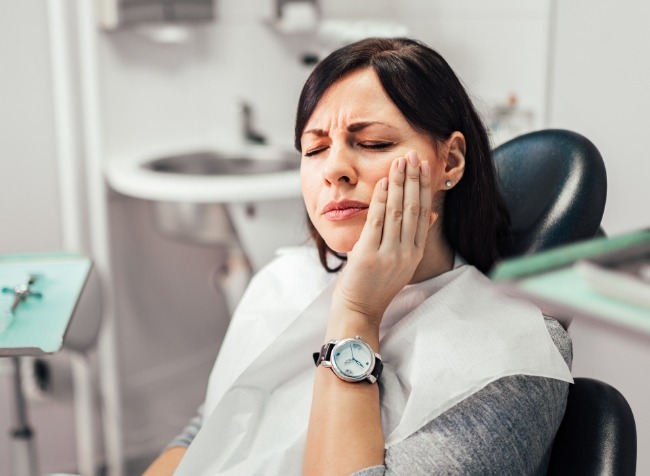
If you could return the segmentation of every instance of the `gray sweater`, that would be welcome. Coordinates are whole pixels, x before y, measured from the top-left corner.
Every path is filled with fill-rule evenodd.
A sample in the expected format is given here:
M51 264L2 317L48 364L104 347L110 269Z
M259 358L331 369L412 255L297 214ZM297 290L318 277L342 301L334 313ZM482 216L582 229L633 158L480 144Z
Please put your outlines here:
M406 439L386 450L384 465L367 468L354 474L354 476L412 475L545 475L554 438L565 411L569 383L553 379L519 375L499 379L480 390L430 422ZM545 323L552 338L569 367L572 360L572 348L569 335L556 320L546 318ZM183 431L168 446L189 446L201 427L203 418L201 406L197 415Z

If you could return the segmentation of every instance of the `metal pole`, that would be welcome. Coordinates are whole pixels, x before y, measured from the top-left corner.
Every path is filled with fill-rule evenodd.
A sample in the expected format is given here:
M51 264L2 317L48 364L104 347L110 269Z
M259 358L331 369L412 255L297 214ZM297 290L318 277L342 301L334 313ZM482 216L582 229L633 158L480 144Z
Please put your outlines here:
M16 421L16 427L11 433L13 451L12 456L13 476L38 476L38 467L32 429L28 423L26 401L23 391L20 368L20 357L12 357L14 372L14 393L15 391L14 405Z

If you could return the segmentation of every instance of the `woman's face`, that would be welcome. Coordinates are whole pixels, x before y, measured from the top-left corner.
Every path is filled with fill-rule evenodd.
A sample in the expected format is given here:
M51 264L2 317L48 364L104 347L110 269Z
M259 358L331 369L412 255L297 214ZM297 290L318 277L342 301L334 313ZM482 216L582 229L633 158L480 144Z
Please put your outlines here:
M302 157L301 166L301 179L302 191L309 217L319 233L332 250L342 253L348 253L358 240L366 219L368 206L376 183L388 174L389 168L393 160L414 149L420 161L427 160L430 164L433 189L434 193L442 188L442 170L445 166L437 158L433 140L429 136L415 131L384 91L373 69L364 69L352 73L337 82L324 94L306 125L301 138Z

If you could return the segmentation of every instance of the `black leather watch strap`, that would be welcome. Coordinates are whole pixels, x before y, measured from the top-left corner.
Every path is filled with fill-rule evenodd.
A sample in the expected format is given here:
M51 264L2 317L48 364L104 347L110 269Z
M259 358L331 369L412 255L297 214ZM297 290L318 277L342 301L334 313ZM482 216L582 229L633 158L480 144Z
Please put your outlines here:
M331 352L335 345L335 342L328 342L321 347L321 351L313 353L313 359L316 366L318 366L324 361L329 361L331 356Z
M371 374L375 379L375 380L379 380L380 377L383 370L383 363L381 359L382 358L380 358L376 356L375 359L375 364L373 370L372 369Z

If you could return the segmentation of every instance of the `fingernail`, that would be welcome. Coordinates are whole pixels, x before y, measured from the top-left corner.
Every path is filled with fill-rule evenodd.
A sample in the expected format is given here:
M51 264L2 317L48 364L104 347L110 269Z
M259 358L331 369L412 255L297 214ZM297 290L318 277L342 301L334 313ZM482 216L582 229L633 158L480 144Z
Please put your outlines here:
M400 157L398 160L398 171L402 173L404 173L406 168L406 161L405 157Z
M389 190L388 189L388 181L386 177L385 177L381 179L381 188L385 191Z
M437 220L439 215L435 212L432 212L430 218L429 223L429 227L431 227Z
M418 162L417 155L415 151L410 151L407 155L409 162L413 167L417 167L418 166Z
M425 160L426 161L421 162L420 167L422 176L426 176L425 177L429 176L430 171L430 167L429 162Z

